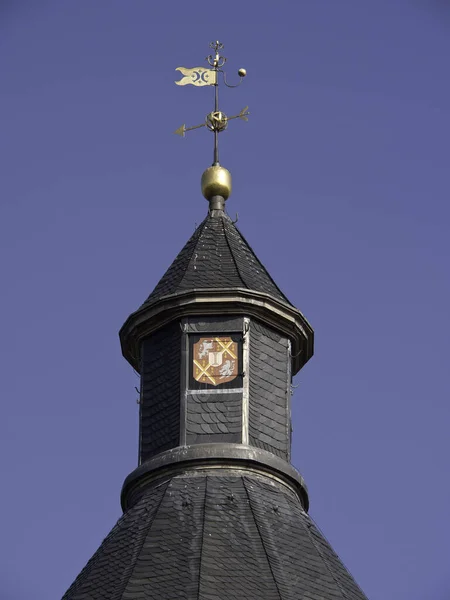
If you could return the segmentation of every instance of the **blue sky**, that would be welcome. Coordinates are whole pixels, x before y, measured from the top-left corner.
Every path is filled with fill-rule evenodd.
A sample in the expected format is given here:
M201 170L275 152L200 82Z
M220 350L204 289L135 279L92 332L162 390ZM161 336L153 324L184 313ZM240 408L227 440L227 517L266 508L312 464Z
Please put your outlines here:
M10 0L0 4L0 165L1 378L0 467L3 475L0 595L6 600L60 598L120 515L119 494L123 479L137 464L137 377L121 356L117 332L129 313L140 306L207 211L199 187L201 172L211 163L212 137L206 130L194 131L183 140L172 133L180 124L199 124L212 107L212 89L174 86L175 67L202 65L211 39L223 40L230 80L242 66L249 72L241 88L222 91L221 108L230 115L249 104L250 122L233 121L221 138L221 161L233 174L234 192L227 204L230 215L240 214L238 226L287 296L306 316L316 331L316 354L295 381L293 461L310 486L311 514L371 600L445 600L450 593L449 442L449 243L450 5L444 0L306 0L264 3L154 2L147 0Z

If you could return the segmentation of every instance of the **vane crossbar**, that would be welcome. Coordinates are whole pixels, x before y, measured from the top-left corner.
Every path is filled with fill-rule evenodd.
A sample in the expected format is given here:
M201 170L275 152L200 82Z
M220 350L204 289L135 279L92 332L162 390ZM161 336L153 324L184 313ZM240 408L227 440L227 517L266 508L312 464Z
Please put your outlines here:
M217 127L211 126L206 123L201 124L189 127L186 127L185 124L178 128L174 133L181 136L181 137L185 137L185 132L201 128L206 126L213 131L221 132L221 131L225 130L217 125ZM224 114L223 117L226 122L234 119L238 119L238 118L247 122L248 118L249 113L248 106L241 110L239 114L230 117L226 117Z

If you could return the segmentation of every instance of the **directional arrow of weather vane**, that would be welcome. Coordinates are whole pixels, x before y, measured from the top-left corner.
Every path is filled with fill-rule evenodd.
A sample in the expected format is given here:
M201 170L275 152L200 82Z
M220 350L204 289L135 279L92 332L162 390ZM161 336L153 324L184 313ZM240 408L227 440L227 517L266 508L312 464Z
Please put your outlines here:
M218 134L226 129L228 125L228 121L238 118L247 122L249 113L248 106L241 110L239 114L229 117L219 110L219 73L222 73L224 82L227 87L236 87L241 84L243 79L246 75L246 69L239 69L238 73L240 80L238 84L234 85L227 84L226 75L222 68L227 59L220 55L220 51L225 46L217 40L216 42L211 42L210 46L214 51L214 55L210 55L206 59L211 68L198 67L190 68L178 67L176 70L180 71L183 77L174 83L182 86L190 84L196 86L214 86L215 90L215 100L213 112L209 113L203 123L195 126L188 127L184 124L173 133L185 137L186 132L204 127L207 127L210 131L214 132L214 164L219 164L218 151Z
M223 131L227 126L223 127L223 123L235 119L239 118L245 121L248 121L248 115L250 114L248 110L248 106L247 106L239 112L239 114L229 117L228 117L221 112L220 111L211 113L206 117L206 121L201 124L189 127L184 124L175 131L174 133L183 137L185 137L185 133L192 130L201 128L206 127L214 132L216 126L220 126L219 131Z

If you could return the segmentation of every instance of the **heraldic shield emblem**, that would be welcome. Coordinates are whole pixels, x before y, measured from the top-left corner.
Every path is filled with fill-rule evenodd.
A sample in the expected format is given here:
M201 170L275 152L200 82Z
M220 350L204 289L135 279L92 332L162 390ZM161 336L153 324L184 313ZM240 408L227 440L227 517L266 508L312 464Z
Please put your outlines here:
M230 382L237 378L239 374L239 343L230 337L201 337L192 345L193 375L194 380L202 384L207 384L216 386Z

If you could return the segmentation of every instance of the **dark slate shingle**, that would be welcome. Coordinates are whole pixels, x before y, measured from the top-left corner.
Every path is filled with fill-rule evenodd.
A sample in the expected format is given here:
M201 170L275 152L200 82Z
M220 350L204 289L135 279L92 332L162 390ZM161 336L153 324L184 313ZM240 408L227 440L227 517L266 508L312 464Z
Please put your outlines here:
M62 600L216 600L358 600L368 600L321 533L304 510L295 491L268 477L234 470L221 469L220 473L190 472L174 476L161 485L149 484L136 504L128 510L65 595Z
M143 461L158 453L178 445L180 429L180 405L179 400L181 357L181 334L179 324L175 322L164 327L143 342L142 359L142 394L140 410L140 454Z
M265 449L288 461L290 448L288 394L290 393L287 368L288 358L288 352L287 339L256 321L252 321L250 331L250 370L249 393L249 439L250 445Z
M222 213L218 216L208 215L198 227L159 282L146 301L143 306L150 305L165 296L189 290L217 288L221 289L244 288L260 292L268 293L278 300L291 304L277 286L242 235L226 214Z

